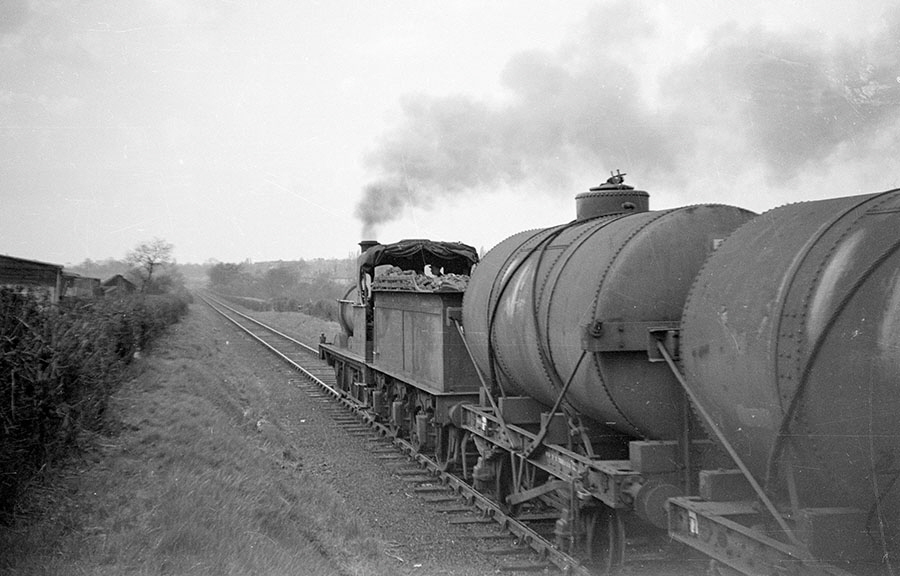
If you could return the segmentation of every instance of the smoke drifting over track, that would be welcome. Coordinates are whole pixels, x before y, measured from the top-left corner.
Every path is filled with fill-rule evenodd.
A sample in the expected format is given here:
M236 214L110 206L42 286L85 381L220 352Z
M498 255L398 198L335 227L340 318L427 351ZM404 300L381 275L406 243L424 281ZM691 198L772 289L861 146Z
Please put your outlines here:
M863 174L896 153L900 139L900 9L886 13L880 31L851 35L859 42L837 41L811 31L784 32L726 24L699 41L686 33L679 39L666 31L661 13L652 20L633 3L619 3L594 12L586 22L583 34L561 50L520 53L507 63L501 79L508 96L503 102L489 102L461 95L444 96L412 95L404 99L400 121L366 160L376 176L366 187L356 210L365 237L373 237L378 226L399 217L405 207L428 207L439 198L528 182L551 191L573 192L571 174L582 174L589 165L595 179L614 167L638 174L644 186L659 182L683 188L699 169L717 174L719 181L745 181L780 191L785 202L791 190L803 186L804 177L820 183L838 163L847 174ZM675 54L691 54L686 60L661 63Z

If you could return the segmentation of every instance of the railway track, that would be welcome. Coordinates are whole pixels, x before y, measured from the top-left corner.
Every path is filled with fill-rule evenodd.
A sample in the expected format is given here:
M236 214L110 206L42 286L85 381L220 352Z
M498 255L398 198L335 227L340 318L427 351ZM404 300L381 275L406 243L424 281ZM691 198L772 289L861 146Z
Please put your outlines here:
M329 401L331 417L351 434L367 438L374 443L373 452L377 459L399 463L393 472L424 501L451 515L450 524L499 525L500 532L471 535L484 542L483 549L489 554L520 559L504 563L500 569L510 572L528 572L555 569L565 574L590 576L593 572L576 559L556 548L551 541L554 524L551 519L537 517L532 519L514 518L460 477L443 469L442 465L417 451L410 443L395 437L390 429L376 420L367 408L337 388L333 368L319 358L318 350L283 333L207 294L200 294L200 298L219 315L296 370L302 377L294 381L305 394Z

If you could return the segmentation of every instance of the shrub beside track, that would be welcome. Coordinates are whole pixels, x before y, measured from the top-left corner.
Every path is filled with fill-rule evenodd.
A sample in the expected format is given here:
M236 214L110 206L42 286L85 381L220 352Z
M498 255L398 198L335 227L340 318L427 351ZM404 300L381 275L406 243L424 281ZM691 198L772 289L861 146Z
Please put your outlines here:
M99 429L109 395L116 387L123 367L144 347L168 326L176 322L187 310L187 299L172 295L150 296L138 295L125 299L93 301L86 305L55 306L11 289L0 288L0 435L0 523L11 523L20 497L35 472L75 446L80 431Z

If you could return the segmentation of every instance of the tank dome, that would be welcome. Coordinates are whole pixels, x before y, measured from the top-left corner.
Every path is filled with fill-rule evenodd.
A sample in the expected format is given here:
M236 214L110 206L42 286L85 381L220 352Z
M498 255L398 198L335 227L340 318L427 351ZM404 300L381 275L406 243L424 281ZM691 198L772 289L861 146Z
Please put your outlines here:
M646 191L636 190L631 186L624 184L624 178L626 174L618 173L613 175L604 183L576 196L576 219L580 221L615 214L630 212L647 212L649 208L649 195Z

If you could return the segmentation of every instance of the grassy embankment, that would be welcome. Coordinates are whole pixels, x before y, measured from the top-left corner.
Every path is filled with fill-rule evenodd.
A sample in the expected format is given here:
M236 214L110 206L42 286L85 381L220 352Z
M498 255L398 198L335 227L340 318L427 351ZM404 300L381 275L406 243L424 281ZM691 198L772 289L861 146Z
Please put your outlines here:
M257 433L255 413L266 402L266 384L244 359L229 352L227 339L235 336L218 326L194 304L191 313L145 356L130 366L129 377L110 402L107 430L88 440L88 451L63 466L44 471L42 483L33 489L24 516L13 528L0 528L0 572L11 574L365 574L388 573L380 541L369 536L329 486L302 470L302 459L289 445Z

